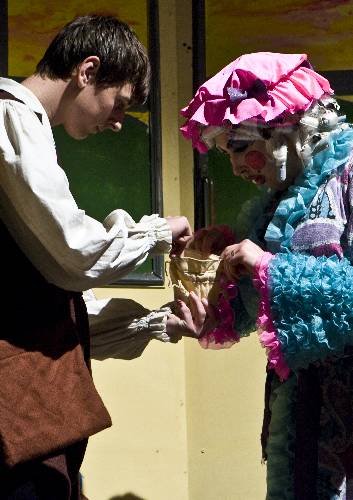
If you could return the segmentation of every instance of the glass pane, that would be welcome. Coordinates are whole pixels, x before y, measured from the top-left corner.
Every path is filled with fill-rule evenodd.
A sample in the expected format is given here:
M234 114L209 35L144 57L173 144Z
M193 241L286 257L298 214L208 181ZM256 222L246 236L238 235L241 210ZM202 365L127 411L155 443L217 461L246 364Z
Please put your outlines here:
M149 156L148 112L127 115L121 132L117 134L108 130L100 134L93 135L81 141L77 141L68 136L62 127L56 127L53 131L56 144L59 163L66 172L70 183L70 188L80 208L84 209L88 215L102 221L109 213L117 208L124 208L135 220L139 220L144 214L151 213L151 186ZM139 273L152 272L152 264L150 260L138 269Z
M91 216L101 221L114 209L122 207L136 219L140 219L145 214L151 212L151 203L148 120L149 112L139 114L144 118L144 121L131 115L127 115L121 132L116 134L109 130L80 141L76 141L67 135L62 127L55 127L54 133L59 163L65 170L69 178L71 190L78 204L82 208Z
M239 208L246 200L258 193L256 186L240 178L233 175L232 168L230 164L229 157L215 149L208 152L208 168L209 176L213 182L212 223L219 224L226 224L233 226L235 222L236 215Z

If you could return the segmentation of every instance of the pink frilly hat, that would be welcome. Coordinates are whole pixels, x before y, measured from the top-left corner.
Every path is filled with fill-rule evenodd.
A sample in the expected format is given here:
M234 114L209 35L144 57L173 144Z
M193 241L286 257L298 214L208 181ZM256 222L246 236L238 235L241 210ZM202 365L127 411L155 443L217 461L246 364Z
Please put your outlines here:
M199 88L187 107L182 109L181 113L187 120L180 130L186 139L191 139L193 147L204 154L208 149L201 136L202 130L206 127L212 126L229 128L246 120L253 120L265 123L275 119L285 112L292 114L309 109L314 102L326 94L333 94L329 81L313 70L306 54L286 54L266 52L260 52L240 56L203 84Z

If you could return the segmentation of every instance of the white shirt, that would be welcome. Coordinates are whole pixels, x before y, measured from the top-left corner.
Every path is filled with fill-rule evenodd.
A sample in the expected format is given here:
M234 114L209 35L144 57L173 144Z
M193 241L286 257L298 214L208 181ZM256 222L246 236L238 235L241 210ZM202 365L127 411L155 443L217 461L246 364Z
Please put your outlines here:
M64 171L58 164L53 136L48 117L41 103L29 89L12 80L0 78L0 89L9 93L21 102L11 99L0 99L0 218L6 225L19 246L35 266L48 281L63 289L79 291L108 284L127 274L145 261L150 252L169 252L171 241L171 233L168 223L157 215L145 216L137 223L124 211L119 209L109 214L103 224L85 214L77 205L70 191L68 180ZM97 307L93 315L96 319L99 315ZM93 301L86 304L93 309ZM162 319L165 325L165 314Z

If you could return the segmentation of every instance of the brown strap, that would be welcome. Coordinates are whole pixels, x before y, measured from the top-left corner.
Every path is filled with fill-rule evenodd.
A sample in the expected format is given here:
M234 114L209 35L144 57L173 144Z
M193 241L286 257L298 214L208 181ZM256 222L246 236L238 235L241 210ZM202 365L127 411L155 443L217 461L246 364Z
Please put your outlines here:
M13 100L14 100L23 104L25 104L24 102L14 96L10 93L2 89L0 89L0 99ZM35 112L36 115L42 124L42 114L40 113Z
M14 100L23 104L24 104L23 101L22 101L14 96L8 92L2 89L0 89L0 97L1 99L5 99Z

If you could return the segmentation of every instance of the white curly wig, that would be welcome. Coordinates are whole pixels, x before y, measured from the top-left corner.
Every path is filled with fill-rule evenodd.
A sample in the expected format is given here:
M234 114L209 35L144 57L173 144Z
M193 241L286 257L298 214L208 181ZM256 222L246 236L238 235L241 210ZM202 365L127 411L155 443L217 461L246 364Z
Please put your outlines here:
M303 169L308 165L314 155L328 147L332 132L345 129L349 126L344 115L339 116L338 112L340 108L335 98L329 95L325 95L306 111L293 114L287 112L270 122L266 122L258 120L248 120L229 128L212 126L205 127L200 136L209 149L215 146L215 138L226 131L229 136L229 148L232 149L232 141L237 144L244 143L250 143L256 140L265 140L267 152L274 158L278 173L278 179L283 182L286 178L288 153L288 146L292 144Z

